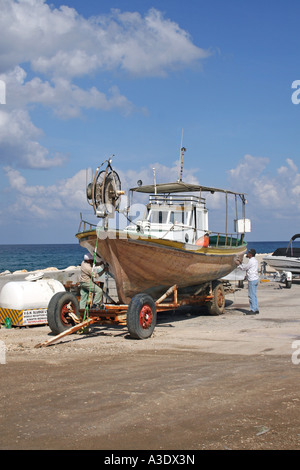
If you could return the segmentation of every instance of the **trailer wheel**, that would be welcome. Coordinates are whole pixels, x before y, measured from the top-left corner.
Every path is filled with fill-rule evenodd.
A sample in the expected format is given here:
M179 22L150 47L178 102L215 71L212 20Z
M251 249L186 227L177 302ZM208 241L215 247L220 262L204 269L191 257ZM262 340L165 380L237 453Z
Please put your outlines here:
M220 315L224 313L225 305L225 293L224 288L222 282L217 282L213 283L212 288L212 296L213 296L212 300L208 302L207 306L208 306L209 313L212 315Z
M127 314L127 327L131 337L138 339L145 339L149 338L152 334L156 325L156 321L157 315L155 303L153 299L150 295L143 293L138 294L132 298L128 307Z
M51 299L48 306L47 313L48 324L52 332L56 335L63 332L76 324L76 319L80 320L79 308L79 304L76 296L69 292L57 292Z

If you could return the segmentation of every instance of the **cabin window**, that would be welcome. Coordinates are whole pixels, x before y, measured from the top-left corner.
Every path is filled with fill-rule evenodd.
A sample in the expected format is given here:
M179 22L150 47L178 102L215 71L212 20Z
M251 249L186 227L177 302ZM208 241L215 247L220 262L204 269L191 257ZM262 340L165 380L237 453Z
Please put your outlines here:
M173 210L170 214L170 223L175 224L184 224L184 211L176 211L175 213Z
M207 219L206 217L207 211L201 211L197 210L196 213L196 225L198 230L207 230Z
M157 224L164 224L167 222L168 212L164 211L155 211L151 210L149 214L148 220L152 223Z

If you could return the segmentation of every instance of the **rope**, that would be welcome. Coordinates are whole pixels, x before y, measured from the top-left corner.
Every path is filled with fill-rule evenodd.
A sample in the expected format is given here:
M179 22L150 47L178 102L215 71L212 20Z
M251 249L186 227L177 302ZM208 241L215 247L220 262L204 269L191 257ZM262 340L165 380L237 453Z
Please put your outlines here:
M96 230L97 235L95 248L94 251L94 255L92 268L92 272L90 281L88 299L89 299L93 282L93 269L95 266L96 262L97 248L98 244L99 232ZM88 302L87 302L84 313L83 321L88 320L89 318L89 306Z

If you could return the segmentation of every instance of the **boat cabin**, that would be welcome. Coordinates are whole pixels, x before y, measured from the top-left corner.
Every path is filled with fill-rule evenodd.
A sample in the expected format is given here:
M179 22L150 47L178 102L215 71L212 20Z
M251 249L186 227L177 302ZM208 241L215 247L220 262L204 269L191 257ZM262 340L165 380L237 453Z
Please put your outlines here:
M208 214L205 205L205 199L194 195L187 196L175 195L155 194L149 196L149 203L146 207L144 218L135 223L131 223L125 230L130 233L131 232L139 233L149 237L171 240L187 243L196 244L196 242L204 244L204 237L208 237Z
M202 247L213 246L231 247L240 245L244 243L244 233L251 231L251 225L250 220L245 218L245 208L246 200L244 194L217 188L210 187L178 181L173 183L168 183L149 185L141 185L130 190L131 195L130 200L134 192L149 194L149 200L144 217L136 222L132 222L124 230L131 234L143 234L144 236L169 240L172 240ZM210 231L208 225L208 211L206 207L206 201L202 194L207 193L224 193L226 201L226 224L224 233ZM227 230L227 207L229 194L235 198L236 213L235 226L235 234L230 234ZM242 203L242 218L238 218L237 201L239 198Z

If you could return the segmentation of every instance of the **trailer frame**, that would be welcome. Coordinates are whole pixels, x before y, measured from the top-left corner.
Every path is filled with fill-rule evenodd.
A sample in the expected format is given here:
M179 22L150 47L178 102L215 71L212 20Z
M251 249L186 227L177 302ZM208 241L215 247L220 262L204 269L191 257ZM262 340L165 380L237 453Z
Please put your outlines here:
M172 286L159 298L155 302L149 295L144 293L138 294L132 298L130 304L103 304L100 309L96 309L88 308L88 315L86 315L86 310L76 308L79 304L77 297L70 290L74 285L70 284L65 286L69 290L55 294L50 301L48 308L48 321L50 315L55 316L48 323L55 337L42 343L36 344L36 348L47 346L66 336L77 332L81 329L84 333L87 327L93 324L102 325L108 324L123 325L127 325L131 337L138 339L145 339L151 336L156 325L156 313L164 311L175 310L180 307L187 305L192 306L200 306L207 305L210 315L220 315L224 313L225 303L225 293L222 281L210 281L197 287L193 293L179 296L177 284ZM139 305L139 311L134 310L135 304Z

